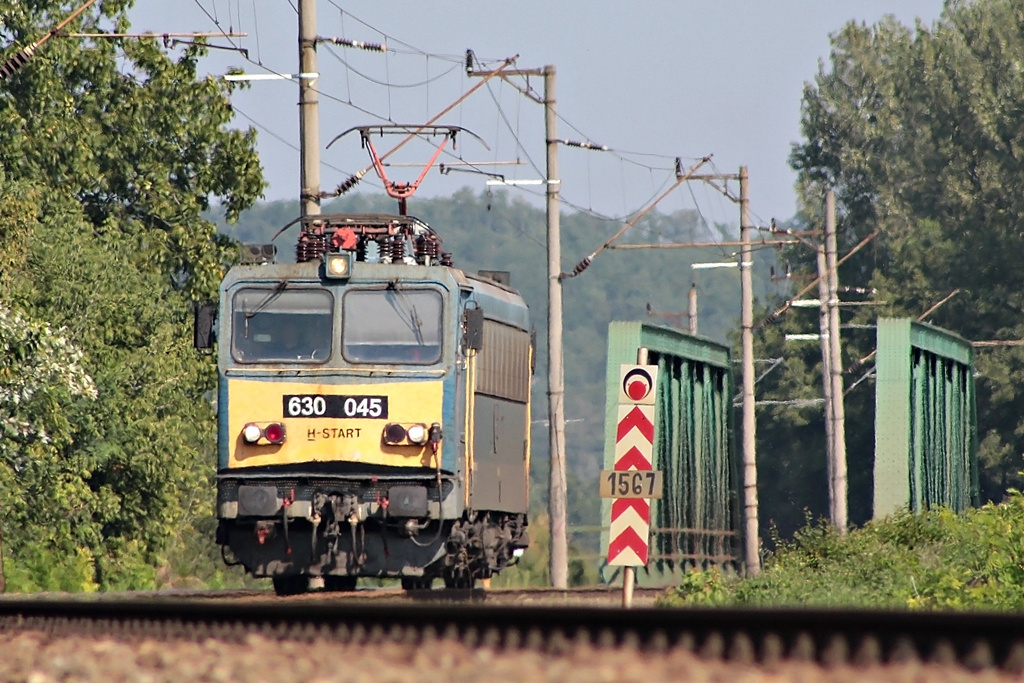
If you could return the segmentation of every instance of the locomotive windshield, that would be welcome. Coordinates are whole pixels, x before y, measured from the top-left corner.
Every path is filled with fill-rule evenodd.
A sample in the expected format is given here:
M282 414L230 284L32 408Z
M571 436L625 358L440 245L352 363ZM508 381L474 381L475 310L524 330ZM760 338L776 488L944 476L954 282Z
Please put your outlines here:
M432 364L440 360L442 348L442 298L439 292L432 290L415 290L390 288L385 290L352 290L347 292L342 300L343 314L342 337L343 354L347 361L357 363L391 363Z
M329 358L331 351L331 333L333 325L333 297L329 291L309 289L286 289L286 282L274 288L248 288L237 290L232 299L232 355L236 361L248 363L259 362L322 363Z

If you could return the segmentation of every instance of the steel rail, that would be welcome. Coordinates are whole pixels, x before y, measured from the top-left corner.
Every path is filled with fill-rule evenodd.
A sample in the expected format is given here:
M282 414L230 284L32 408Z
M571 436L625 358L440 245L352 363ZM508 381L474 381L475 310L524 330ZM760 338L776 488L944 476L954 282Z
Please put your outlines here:
M0 599L0 632L29 629L42 630L54 636L77 634L198 639L210 637L236 639L251 631L282 639L332 639L352 642L421 641L441 637L458 639L466 645L556 652L580 643L602 648L630 646L653 652L684 648L708 658L718 658L754 664L791 660L816 661L825 665L899 663L917 661L979 669L993 667L1024 673L1024 616L999 613L955 613L805 609L686 609L644 608L628 610L599 607L577 608L538 606L500 607L441 603L433 596L422 604L407 604L331 601L266 601L259 603L227 603L211 600L126 599Z

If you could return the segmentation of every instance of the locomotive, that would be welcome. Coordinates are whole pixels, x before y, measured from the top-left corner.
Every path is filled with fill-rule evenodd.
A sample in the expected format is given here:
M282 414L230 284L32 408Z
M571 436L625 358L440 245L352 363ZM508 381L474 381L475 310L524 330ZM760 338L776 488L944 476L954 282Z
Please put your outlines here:
M257 577L270 577L278 594L306 592L313 577L322 577L325 590L353 590L359 577L398 577L404 590L429 589L438 578L449 588L467 588L516 562L528 544L531 385L533 345L528 308L503 272L466 273L454 267L437 231L403 211L399 214L326 214L301 218L295 263L277 263L272 248L243 249L243 262L229 270L222 282L216 317L210 324L217 337L218 395L217 541L226 560ZM197 347L211 342L197 331Z

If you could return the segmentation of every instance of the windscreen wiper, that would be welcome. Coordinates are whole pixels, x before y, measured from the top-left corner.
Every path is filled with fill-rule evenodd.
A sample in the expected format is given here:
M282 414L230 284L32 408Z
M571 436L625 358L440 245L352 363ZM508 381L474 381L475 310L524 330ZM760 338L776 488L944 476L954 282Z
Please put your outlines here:
M288 285L288 280L283 280L275 285L274 289L265 296L251 311L243 310L244 322L244 338L248 339L248 328L250 319L254 317L264 309L272 302L281 295Z

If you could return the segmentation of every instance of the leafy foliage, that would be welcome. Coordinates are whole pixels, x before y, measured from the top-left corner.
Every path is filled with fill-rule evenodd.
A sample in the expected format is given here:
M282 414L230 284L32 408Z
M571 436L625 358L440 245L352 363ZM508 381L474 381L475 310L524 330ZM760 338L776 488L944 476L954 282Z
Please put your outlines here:
M0 86L0 166L11 180L26 179L44 182L49 191L76 197L97 232L119 232L136 258L168 273L183 276L188 290L207 298L218 285L225 241L216 238L215 228L200 217L213 196L221 198L231 219L263 192L264 182L255 149L255 131L227 129L233 113L228 100L232 85L219 79L197 77L197 63L204 53L202 45L190 46L175 62L151 39L84 40L53 38L24 67ZM40 0L25 2L0 1L0 16L11 47L0 53L2 61L49 28L62 3ZM100 17L86 13L67 29L127 31L126 0L100 2Z
M0 342L4 351L0 358L0 470L0 503L10 527L29 530L64 552L53 553L37 545L25 560L21 573L8 577L11 587L39 582L39 587L87 590L94 588L91 567L92 554L80 545L89 541L89 529L79 524L87 518L82 509L91 505L92 495L82 478L85 473L85 465L80 458L66 457L66 449L74 443L73 424L79 404L96 398L97 392L92 379L81 367L82 352L59 331L54 331L47 324L29 320L22 315L0 306ZM18 545L15 537L15 558Z
M0 510L9 590L151 588L159 579L155 567L166 565L170 539L182 538L181 527L212 515L213 413L208 398L215 377L211 358L197 358L190 346L190 310L193 300L212 298L229 255L228 243L201 214L217 198L231 217L251 203L264 188L252 131L230 130L229 85L196 77L202 46L189 47L175 62L151 40L86 41L61 37L50 40L19 72L0 83L0 332L9 351L0 364L0 419L8 431L0 444ZM1 61L42 34L66 13L57 1L0 1ZM67 30L127 30L124 0L106 0L71 24Z
M1 334L12 352L4 357L4 393L21 398L4 403L13 422L35 426L2 441L4 465L1 469L7 565L21 563L28 556L74 557L79 550L95 560L90 580L105 588L150 587L166 541L177 533L185 506L208 501L213 458L212 408L203 395L212 386L210 364L197 361L188 341L188 301L182 293L169 293L163 273L141 270L104 237L91 235L85 216L74 217L75 204L45 200L22 184L13 184L10 195L0 189L0 207L9 196L37 198L43 219L34 226L23 226L30 238L19 268L6 271L0 281L2 299L17 302L20 308L46 315L59 332L50 332L49 324L28 324L20 314L8 314ZM33 576L22 586L13 573L11 589L45 585L45 577ZM55 222L65 230L60 241L49 240ZM155 303L153 293L164 291L163 306Z
M693 570L684 574L679 584L668 591L657 601L660 606L687 606L702 607L725 606L732 602L732 596L725 578L720 570L716 566L706 570Z
M935 609L1021 610L1024 606L1024 496L1014 490L1003 504L989 504L960 516L947 509L934 509L915 516L905 512L869 524L842 537L828 523L808 524L790 541L781 543L757 578L744 580L711 572L695 572L679 587L668 592L662 602L667 605L698 604L761 606L806 606Z

